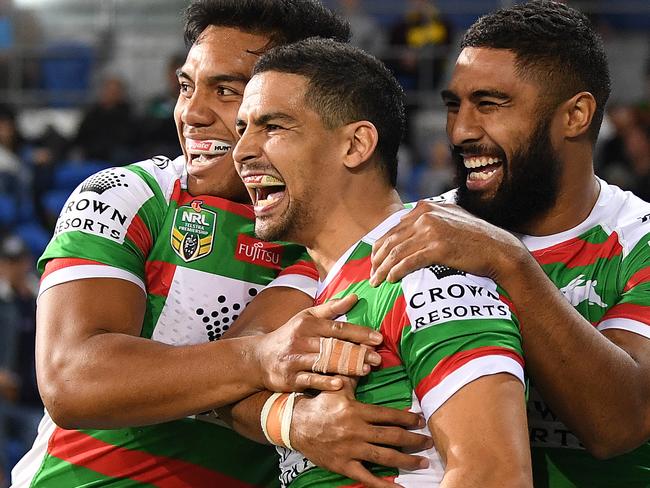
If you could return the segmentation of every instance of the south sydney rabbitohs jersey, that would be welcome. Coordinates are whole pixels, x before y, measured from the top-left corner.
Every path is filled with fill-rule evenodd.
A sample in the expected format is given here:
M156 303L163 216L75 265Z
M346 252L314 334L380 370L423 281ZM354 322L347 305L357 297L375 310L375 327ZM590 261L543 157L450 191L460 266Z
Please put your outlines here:
M61 212L53 237L38 265L42 274L41 293L54 285L72 280L97 277L119 278L137 284L146 295L146 308L141 336L171 345L191 345L219 339L255 295L266 286L291 286L315 294L317 273L302 247L282 243L266 243L254 238L254 215L251 207L210 196L191 196L187 191L183 157L173 160L157 158L125 167L108 169L89 178L72 193ZM193 417L158 425L114 430L66 430L56 427L46 412L33 448L14 469L13 487L153 486L160 487L268 486L277 484L277 457L272 448L251 442L215 422L203 421Z
M510 373L524 382L519 329L507 299L493 281L441 266L434 266L412 273L396 284L384 283L376 289L369 285L371 248L374 242L400 221L402 211L394 214L354 245L340 258L320 285L316 302L321 303L353 293L359 297L359 301L341 320L368 326L383 333L384 341L379 351L382 357L382 366L360 379L356 392L357 399L362 402L423 413L427 419L448 399L463 386L480 377L498 373ZM351 480L314 466L298 452L278 447L281 457L281 482L291 488L359 485ZM370 468L376 475L390 479L406 487L434 487L439 485L444 473L443 464L437 451L432 449L418 453L430 459L430 468L410 472L377 466Z
M650 338L650 204L599 179L601 191L595 206L586 220L574 228L558 234L544 237L518 236L526 246L551 280L581 315L600 331L619 329ZM528 418L532 451L535 488L570 488L650 487L650 442L631 452L603 462L590 456L576 437L554 414L535 389L533 377L528 403ZM442 196L445 200L454 202L454 196L452 191ZM604 375L608 373L595 368L594 375ZM587 355L583 360L589 362Z

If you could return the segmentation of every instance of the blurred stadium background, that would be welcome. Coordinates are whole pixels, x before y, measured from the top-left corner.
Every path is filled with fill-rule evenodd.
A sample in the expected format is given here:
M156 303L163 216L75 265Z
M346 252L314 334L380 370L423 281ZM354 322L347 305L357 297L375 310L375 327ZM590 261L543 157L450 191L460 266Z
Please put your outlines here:
M37 394L33 368L34 300L38 282L33 263L48 242L55 219L68 194L83 178L104 167L125 164L157 154L173 157L179 154L172 117L177 88L174 71L184 60L181 13L187 0L0 0L0 487L4 487L8 470L31 444L42 407ZM352 23L353 42L383 59L397 75L407 92L409 125L400 160L399 190L406 201L443 192L452 186L452 173L444 131L445 115L438 93L453 65L463 31L481 14L517 2L506 0L324 0L327 5L340 11ZM597 171L607 179L650 200L650 0L577 0L567 2L587 13L604 37L614 84L607 117L598 142Z

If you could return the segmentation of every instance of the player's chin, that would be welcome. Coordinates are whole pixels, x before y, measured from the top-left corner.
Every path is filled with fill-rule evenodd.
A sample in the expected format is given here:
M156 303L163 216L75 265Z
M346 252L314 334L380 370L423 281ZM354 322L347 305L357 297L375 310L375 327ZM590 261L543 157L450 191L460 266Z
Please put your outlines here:
M285 240L286 226L281 218L270 216L257 216L255 222L255 235L260 239L266 241L272 241Z
M206 156L205 155L198 157L192 154L187 160L187 170L189 175L195 178L201 178L206 179L211 177L216 179L220 176L213 173L218 172L226 172L227 169L235 175L234 164L230 151L224 155Z

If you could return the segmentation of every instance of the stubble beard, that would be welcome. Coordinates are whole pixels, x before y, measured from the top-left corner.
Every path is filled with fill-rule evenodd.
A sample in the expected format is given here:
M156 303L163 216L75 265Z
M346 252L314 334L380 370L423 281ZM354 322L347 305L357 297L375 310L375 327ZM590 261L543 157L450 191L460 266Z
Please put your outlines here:
M289 205L285 212L273 219L269 218L256 218L255 227L255 233L258 238L265 241L286 241L301 244L303 241L303 233L310 220L310 212L307 206L303 204L299 201L293 200Z

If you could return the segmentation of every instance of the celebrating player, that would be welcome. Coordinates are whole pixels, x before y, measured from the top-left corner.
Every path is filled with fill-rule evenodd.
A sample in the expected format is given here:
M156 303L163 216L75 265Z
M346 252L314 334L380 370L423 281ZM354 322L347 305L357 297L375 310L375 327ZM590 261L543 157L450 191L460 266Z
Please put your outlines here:
M106 170L86 180L71 194L60 215L54 237L38 265L43 273L38 306L37 361L39 385L47 410L34 446L12 472L15 487L150 486L246 486L277 482L274 454L270 448L253 444L221 426L192 416L242 398L261 389L341 388L341 379L312 373L322 335L375 345L382 339L367 328L347 326L328 320L346 311L354 299L290 316L314 302L308 294L315 286L313 266L301 260L304 250L293 245L265 243L253 236L253 213L246 192L233 167L232 151L236 113L253 65L260 53L273 46L316 35L347 40L349 28L315 0L197 0L187 8L186 40L192 45L185 64L178 70L180 92L175 114L183 156L173 160L161 157L125 167ZM217 341L236 319L270 330L288 320L287 325L266 336ZM422 445L425 437L404 432L401 440L374 438L367 442L399 446ZM385 409L395 425L418 426L418 415ZM381 359L376 353L356 350L368 363L356 366L354 374L362 374ZM326 364L321 371L336 372L336 364ZM404 463L404 455L396 452L398 465Z
M528 405L535 487L569 487L649 486L650 482L650 312L650 205L593 175L593 150L610 90L610 78L602 43L583 14L558 2L535 1L502 10L478 20L466 34L449 86L442 94L447 107L447 129L459 175L459 190L444 197L487 221L477 219L454 205L422 204L375 245L373 282L394 281L416 269L436 262L492 278L508 291L521 321L525 358L534 384ZM516 237L494 225L516 233Z
M430 460L429 468L407 472L373 465L372 472L405 486L512 487L531 486L530 457L526 428L523 365L517 320L503 291L491 279L479 278L441 265L414 272L395 284L383 283L378 289L369 286L371 246L406 213L395 189L398 147L404 128L403 92L395 79L379 61L357 49L329 40L309 40L271 50L260 59L246 88L236 124L240 137L233 154L238 171L255 204L255 234L265 239L281 239L304 244L322 276L317 295L317 303L356 294L360 301L345 315L346 320L371 327L384 335L381 367L359 381L355 396L366 403L423 412L436 447L420 453ZM296 488L307 486L347 486L351 481L312 465L299 451L308 452L310 447L294 430L293 410L298 410L305 397L290 393L271 395L261 410L261 427L268 440L281 447L282 484ZM273 190L261 186L259 181L274 181Z

